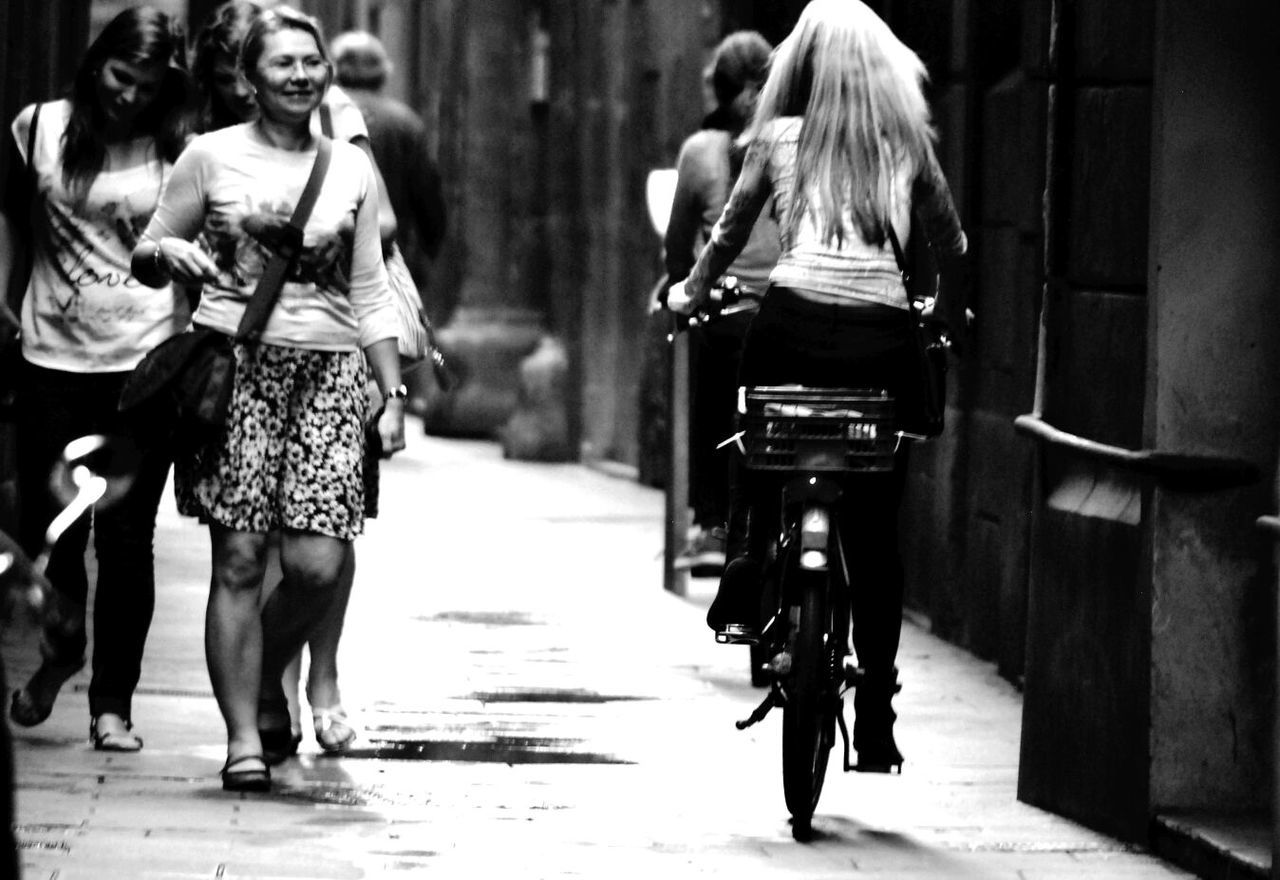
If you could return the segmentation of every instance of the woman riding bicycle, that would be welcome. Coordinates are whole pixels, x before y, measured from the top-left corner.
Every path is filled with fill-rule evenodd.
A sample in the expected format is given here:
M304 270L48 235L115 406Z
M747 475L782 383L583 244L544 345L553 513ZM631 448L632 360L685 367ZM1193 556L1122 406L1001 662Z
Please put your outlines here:
M668 307L689 314L704 305L714 282L745 243L759 213L772 195L783 253L770 278L771 286L745 340L738 384L887 389L903 412L919 402L919 370L914 354L909 301L888 234L890 224L899 241L908 241L913 212L946 273L949 259L964 254L967 243L933 147L935 136L923 90L925 67L874 12L857 0L813 0L775 53L753 122L744 136L749 149L735 189L687 281L670 289ZM903 763L893 737L896 656L900 637L904 578L898 545L897 516L905 481L906 454L899 453L893 472L865 476L842 503L839 516L863 588L855 598L853 643L864 674L855 696L854 746L864 766L886 767ZM737 468L733 481L727 566L706 620L715 631L758 632L762 567L772 525L777 522L777 494L757 476Z

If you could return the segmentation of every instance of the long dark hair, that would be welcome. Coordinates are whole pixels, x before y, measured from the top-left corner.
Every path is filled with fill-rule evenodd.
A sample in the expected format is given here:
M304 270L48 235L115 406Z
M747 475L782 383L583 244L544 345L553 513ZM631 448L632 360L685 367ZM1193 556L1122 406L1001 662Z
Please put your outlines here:
M215 65L219 59L225 58L233 64L237 63L242 42L250 26L262 13L263 7L253 0L231 0L222 4L213 11L195 38L191 64L197 98L196 125L199 132L207 132L239 123L241 119L221 100L213 83Z
M97 98L97 84L103 65L113 58L145 67L163 66L166 72L157 95L134 123L135 132L153 137L159 157L174 162L185 143L185 113L188 91L182 31L169 15L150 7L129 7L110 21L89 47L77 71L70 93L71 113L62 144L62 166L64 186L81 198L102 169L106 158L105 116Z

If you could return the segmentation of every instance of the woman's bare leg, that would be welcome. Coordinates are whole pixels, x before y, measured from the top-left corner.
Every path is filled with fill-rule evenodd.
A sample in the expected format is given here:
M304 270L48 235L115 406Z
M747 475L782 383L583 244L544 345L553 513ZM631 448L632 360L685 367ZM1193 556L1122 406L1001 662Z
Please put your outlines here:
M333 708L342 705L338 681L337 656L345 618L355 574L355 559L354 544L350 544L345 558L333 603L308 640L309 664L307 683L307 700L313 709Z
M266 544L266 535L234 531L213 523L210 527L212 550L212 578L205 625L206 658L213 690L227 729L229 759L262 753L257 730L258 700L260 687L263 637L259 608Z

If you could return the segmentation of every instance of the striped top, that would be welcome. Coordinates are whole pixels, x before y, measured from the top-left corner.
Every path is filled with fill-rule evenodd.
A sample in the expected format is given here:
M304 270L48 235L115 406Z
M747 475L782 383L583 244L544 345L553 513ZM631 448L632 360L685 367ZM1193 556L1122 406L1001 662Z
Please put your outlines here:
M842 242L825 240L811 212L805 214L792 233L784 222L794 201L794 176L802 117L776 119L750 149L740 179L687 282L687 293L698 302L745 243L757 216L772 195L774 219L779 223L782 253L769 278L772 284L849 300L850 305L871 304L907 309L908 299L891 245L866 243L850 214L845 219ZM913 205L917 210L928 239L940 255L960 255L967 246L945 179L933 158L927 167L917 169L904 160L894 178L892 221L900 242L909 240Z

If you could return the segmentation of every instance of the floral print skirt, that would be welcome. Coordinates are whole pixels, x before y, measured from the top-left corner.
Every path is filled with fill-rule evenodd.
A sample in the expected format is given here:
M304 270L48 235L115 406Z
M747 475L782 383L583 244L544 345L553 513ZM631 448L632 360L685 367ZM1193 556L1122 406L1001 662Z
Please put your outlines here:
M288 529L352 540L362 532L365 515L365 428L370 416L365 386L368 367L361 352L324 352L261 344L253 349L236 344L237 373L226 431L220 440L194 450L179 453L175 465L175 490L179 512L238 531L257 533Z

